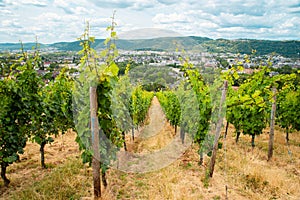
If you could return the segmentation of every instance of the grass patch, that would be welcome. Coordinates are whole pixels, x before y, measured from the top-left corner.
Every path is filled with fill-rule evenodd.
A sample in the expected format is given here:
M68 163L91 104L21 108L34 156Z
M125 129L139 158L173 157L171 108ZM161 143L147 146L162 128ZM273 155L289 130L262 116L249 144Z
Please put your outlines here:
M268 181L264 181L262 176L260 175L254 174L256 175L248 174L250 175L246 175L245 178L246 187L252 188L251 189L255 192L262 192L265 187L269 184Z
M50 173L45 176L42 180L35 182L31 185L25 186L18 191L14 192L8 199L19 200L42 199L47 200L54 199L58 200L73 199L80 199L81 195L88 196L92 196L91 191L91 176L85 176L82 174L82 170L84 167L80 159L73 158L66 161L63 165L56 168Z
M217 195L218 196L214 196L213 199L214 200L220 200L221 198L221 197Z
M210 178L209 171L207 168L205 171L204 177L202 178L203 186L206 188L210 187L209 186Z

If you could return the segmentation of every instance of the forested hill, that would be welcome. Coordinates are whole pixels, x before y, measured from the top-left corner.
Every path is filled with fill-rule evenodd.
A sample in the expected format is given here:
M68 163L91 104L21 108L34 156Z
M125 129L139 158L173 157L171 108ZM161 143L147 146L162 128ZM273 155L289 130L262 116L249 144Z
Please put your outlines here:
M290 57L299 58L300 48L300 41L296 40L286 41L280 41L245 39L230 40L224 39L213 39L202 37L191 36L189 37L169 37L150 39L124 40L121 39L116 41L118 49L127 50L145 50L168 51L175 51L176 48L188 50L203 51L214 53L242 53L251 54L253 49L256 50L258 55L262 55L269 54L274 52L286 57ZM81 49L79 40L74 42L62 42L50 44L39 44L39 48L43 49L46 48L50 48L63 51L78 51ZM0 43L0 51L4 51L19 50L21 46L19 43ZM96 39L92 47L98 50L104 48L103 39ZM32 49L35 44L33 43L24 43L24 50Z
M203 44L207 49L210 52L223 52L242 53L251 54L252 50L256 50L258 55L262 55L269 54L274 52L284 56L286 57L290 57L299 58L300 48L300 41L294 41L296 40L288 41L282 41L260 40L255 40L251 39L243 40L232 40L219 39L215 40L210 40L210 41Z

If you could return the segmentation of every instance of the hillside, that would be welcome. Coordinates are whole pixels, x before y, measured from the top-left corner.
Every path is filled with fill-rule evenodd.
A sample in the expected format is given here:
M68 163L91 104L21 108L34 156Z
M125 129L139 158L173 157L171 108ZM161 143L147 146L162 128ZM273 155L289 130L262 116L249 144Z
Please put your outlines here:
M256 50L258 55L264 55L272 53L276 53L286 57L290 57L299 58L300 46L300 41L280 41L258 40L248 40L250 39L242 40L231 40L219 39L217 40L210 40L210 41L203 44L204 47L207 48L209 52L220 52L224 53L228 52L228 50L232 53L251 54L253 49L255 49Z
M20 50L22 45L20 44L22 43L0 43L0 51L7 51ZM37 45L36 44L36 43L23 43L23 48L26 50L30 50ZM49 46L44 44L38 43L39 48L43 49L48 47Z
M173 163L161 169L144 173L135 173L123 172L116 169L110 169L108 173L108 187L103 193L103 200L120 199L151 199L155 200L168 199L198 200L225 199L226 195L225 185L228 189L227 199L248 200L267 200L271 199L298 200L300 196L300 136L299 132L292 133L289 148L285 143L284 132L277 128L275 132L275 143L274 156L272 162L267 162L268 135L267 130L257 138L256 147L252 150L249 136L242 135L238 144L235 143L234 129L230 125L227 139L221 138L224 146L218 152L214 177L208 181L205 177L205 171L209 161L209 157L205 157L204 165L198 166L198 159L197 146L191 146ZM8 175L12 181L10 186L6 189L0 181L0 199L25 199L56 199L60 200L69 199L92 199L92 172L89 166L81 164L80 152L75 141L75 132L70 132L65 135L56 138L54 144L46 146L46 161L49 169L43 170L39 165L39 149L37 144L28 143L20 162L9 167ZM154 97L145 126L137 130L135 143L131 141L129 135L126 141L130 152L150 153L167 146L175 137L174 130L167 122L158 101Z
M175 51L177 47L187 50L204 51L214 53L242 53L251 54L253 49L256 50L258 55L262 55L269 54L274 52L286 57L299 58L300 48L300 41L276 41L264 40L242 39L233 40L221 39L213 39L202 37L191 36L189 37L166 37L150 39L124 40L118 40L116 42L118 49L127 50L146 50L169 51ZM49 48L56 49L60 51L78 51L81 49L79 40L72 42L62 42L50 44L40 44L41 49ZM20 44L16 43L0 43L0 51L5 51L20 50ZM104 48L103 39L96 39L92 47L98 50ZM30 50L36 44L32 43L24 43L24 50Z

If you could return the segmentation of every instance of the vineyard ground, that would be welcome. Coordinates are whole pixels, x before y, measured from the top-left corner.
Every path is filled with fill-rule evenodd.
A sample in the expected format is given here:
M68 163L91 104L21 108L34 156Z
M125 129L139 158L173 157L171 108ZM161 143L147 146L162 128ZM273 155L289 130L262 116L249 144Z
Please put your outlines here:
M249 136L242 135L238 144L235 143L234 127L230 126L227 139L221 138L224 147L218 151L216 166L213 178L209 180L205 178L209 157L206 156L203 166L198 165L199 158L196 146L192 146L178 159L170 165L156 171L144 173L126 173L111 168L107 173L108 187L103 193L103 199L205 199L226 199L225 185L228 187L228 199L252 199L257 200L266 199L273 199L296 200L300 199L300 132L290 133L290 154L285 142L285 135L283 131L276 127L274 156L271 161L267 163L268 139L267 128L264 134L256 138L256 147L252 150ZM80 152L75 141L75 133L70 131L65 135L57 137L52 145L46 145L45 153L47 169L40 168L39 146L29 142L19 162L8 167L7 175L12 182L7 189L0 180L0 199L92 199L92 177L91 168L86 165L81 164ZM158 102L154 98L145 126L136 131L136 139L133 143L128 134L127 141L129 151L144 153L154 151L168 144L174 138L174 130L165 119ZM159 130L157 135L151 135L151 127ZM145 132L152 137L140 137ZM157 122L162 122L163 126Z

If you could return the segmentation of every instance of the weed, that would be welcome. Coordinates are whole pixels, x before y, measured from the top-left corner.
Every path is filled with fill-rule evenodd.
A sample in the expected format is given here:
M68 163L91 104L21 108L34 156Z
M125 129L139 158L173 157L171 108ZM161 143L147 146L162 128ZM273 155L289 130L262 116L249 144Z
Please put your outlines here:
M221 198L221 197L217 195L218 196L214 196L213 199L214 200L220 200Z
M205 188L208 188L209 187L209 183L210 179L209 170L205 170L205 174L203 179L202 180L203 183Z

